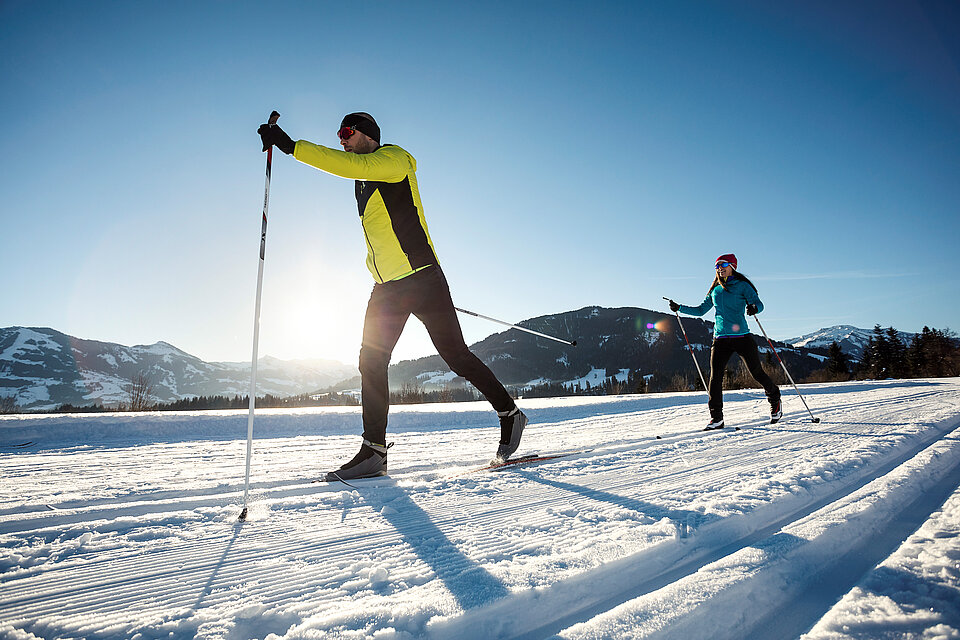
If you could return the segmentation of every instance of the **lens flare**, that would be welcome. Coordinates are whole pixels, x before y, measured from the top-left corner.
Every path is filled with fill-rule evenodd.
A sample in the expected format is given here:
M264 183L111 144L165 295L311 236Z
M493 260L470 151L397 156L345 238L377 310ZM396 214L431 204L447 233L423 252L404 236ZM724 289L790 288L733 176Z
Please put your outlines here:
M654 331L661 332L666 332L670 331L670 318L662 318L655 321L650 321L650 318L638 317L635 320L635 327L638 332Z

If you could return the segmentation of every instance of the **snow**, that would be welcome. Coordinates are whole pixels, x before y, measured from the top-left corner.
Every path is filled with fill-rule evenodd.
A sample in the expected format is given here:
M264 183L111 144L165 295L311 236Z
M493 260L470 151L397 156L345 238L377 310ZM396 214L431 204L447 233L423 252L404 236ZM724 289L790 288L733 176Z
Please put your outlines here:
M0 360L7 360L16 359L22 352L39 351L41 348L53 351L61 351L61 345L51 340L49 336L40 333L27 328L19 328L16 340L6 349L0 353Z
M593 387L601 385L609 378L605 369L592 368L585 376L560 383L565 387L572 388L578 385L582 388L586 388L588 383ZM624 382L629 376L629 369L620 369L611 376L618 382Z
M960 590L960 491L955 490L945 504L930 517L918 531L909 537L897 551L864 576L855 588L842 598L803 640L831 640L888 637L945 638L960 638Z
M113 368L117 368L118 364L116 358L111 354L100 354L97 356L103 360Z
M458 377L456 373L449 371L430 371L418 375L417 378L424 387L433 386L443 386L448 384L453 380Z
M816 332L797 337L784 340L785 343L790 344L795 347L827 347L833 342L841 342L844 340L852 340L856 342L865 344L868 336L872 334L872 330L862 329L849 325L839 325L822 329Z
M9 391L5 389L3 395L9 397L19 398L21 402L30 403L36 403L50 401L49 388L45 383L46 379L30 378L22 378L23 387ZM25 386L32 382L32 386Z
M150 345L137 345L132 348L142 353L163 356L165 361L172 361L172 356L181 356L185 354L171 344L161 341Z
M359 407L257 411L248 522L236 522L243 498L246 412L0 416L0 638L405 638L719 639L960 638L960 379L802 384L804 398L822 422L814 425L791 387L784 390L785 421L768 426L762 391L726 392L725 419L743 431L697 432L707 412L703 393L520 400L530 419L519 453L573 451L569 457L499 472L471 472L491 457L500 431L486 403L392 406L390 477L356 481L356 488L309 481L350 457L359 443Z

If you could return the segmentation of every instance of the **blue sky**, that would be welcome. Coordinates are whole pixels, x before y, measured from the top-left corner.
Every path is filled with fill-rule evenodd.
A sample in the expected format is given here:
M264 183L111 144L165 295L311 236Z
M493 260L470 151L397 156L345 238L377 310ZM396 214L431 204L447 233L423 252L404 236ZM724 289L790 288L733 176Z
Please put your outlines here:
M0 74L5 151L0 158L2 208L0 325L48 326L82 338L133 344L167 341L205 360L250 359L265 157L254 130L276 108L289 135L334 147L342 114L366 109L380 121L384 141L401 145L416 157L423 201L435 245L458 306L511 321L593 305L666 309L662 296L697 305L706 293L716 255L734 251L767 305L761 319L771 337L784 339L830 325L960 328L960 280L956 276L960 213L960 6L953 2L626 2L435 3L29 2L5 0L0 6ZM279 155L274 162L261 323L261 355L355 361L370 280L351 184ZM434 353L425 332L412 318L394 360ZM469 316L461 320L469 343L500 328Z

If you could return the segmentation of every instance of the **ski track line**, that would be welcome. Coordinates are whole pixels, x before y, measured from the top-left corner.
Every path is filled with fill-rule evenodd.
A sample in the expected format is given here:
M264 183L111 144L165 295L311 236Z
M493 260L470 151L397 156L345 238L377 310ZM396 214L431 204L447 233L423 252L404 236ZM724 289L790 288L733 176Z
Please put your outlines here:
M689 465L686 469L676 471L668 475L661 478L646 478L647 481L652 480L661 480L665 479L671 475L683 480L687 479L691 471ZM751 468L765 466L766 462L762 458L762 450L752 453ZM705 463L697 470L704 471L708 471L716 467L724 467L722 459L709 464ZM637 481L631 480L620 484L614 483L606 485L608 489L617 489L629 487ZM284 497L289 497L292 495L307 495L313 492L308 489L293 494L288 492ZM742 462L735 475L743 474L745 466ZM530 504L521 497L517 501L518 504ZM71 519L60 519L64 522L68 521L80 521L79 517ZM514 505L508 504L504 506L509 511ZM187 505L179 504L178 507L187 509ZM488 513L486 517L496 516L494 513ZM641 494L638 498L646 498L647 496ZM716 435L709 435L708 438L716 438ZM443 515L441 510L441 512L434 514L438 516ZM713 478L716 479L718 476L714 474ZM693 455L688 452L688 456Z
M359 536L351 534L350 538L339 539L323 538L317 540L315 545L301 545L296 549L287 548L281 555L285 556L293 552L303 553L314 547L318 549L333 547L341 550L339 554L325 556L327 561L352 557L356 551L368 548L371 542L378 546L398 542L397 536L385 533ZM132 579L139 582L154 582L165 577L172 578L175 574L179 578L173 582L171 596L175 595L178 590L182 589L182 580L198 573L202 577L214 569L218 550L210 550L210 558L191 567L189 571L182 569L149 572L144 576L143 571L145 567L140 567L137 574ZM78 575L68 584L64 584L59 592L52 594L48 591L38 594L39 598L46 599L54 594L61 607L66 604L62 598L75 590L80 585L86 584L89 589L81 589L82 595L77 597L87 605L80 608L92 612L104 602L89 599L90 576L86 575ZM532 503L528 500L518 499L528 507L537 507L554 504L570 507L569 496L558 495L550 499ZM512 505L505 505L496 510L482 515L489 525L495 524L501 515L508 517L514 512ZM264 560L264 556L255 551L236 556L237 564L241 565L259 560ZM325 575L321 574L313 574L310 582L317 588L335 579L335 575ZM88 573L103 575L105 570L117 580L128 580L125 576L109 569L109 567L97 567ZM185 550L187 555L194 560L191 564L196 563L196 559L204 554L197 551L205 545L201 543ZM618 483L614 482L604 483L605 489L616 489L622 486L635 486L636 478ZM256 594L270 599L271 592L276 589L257 590ZM671 472L669 476L689 480L687 473ZM169 560L161 553L157 562L169 568ZM751 464L763 466L767 462L759 455ZM234 577L234 573L221 571L221 578L228 580ZM723 463L718 461L703 467L708 470ZM236 569L235 578L242 579L243 569ZM440 527L449 523L441 520L435 525ZM20 598L16 604L26 605L25 599ZM100 588L110 586L111 582L101 583ZM43 610L31 612L43 616ZM588 502L588 497L574 502ZM112 598L115 606L122 606ZM89 571L81 571L80 574L87 574ZM641 499L646 496L640 494ZM22 584L18 588L27 586ZM710 438L717 437L711 434ZM489 548L484 551L490 552ZM183 603L177 602L178 606Z
M122 608L141 601L142 597L135 589L125 589L128 598L117 598L108 587L143 585L153 599L160 599L178 607L189 606L196 601L198 590L202 599L217 601L221 596L203 596L204 590L195 587L211 580L211 574L224 581L242 584L250 579L250 566L269 566L256 549L238 550L232 565L221 567L220 562L236 538L204 553L192 548L187 555L190 559L177 566L163 553L153 562L122 570L127 558L91 566L74 567L64 579L54 580L52 576L40 575L33 593L22 593L30 587L21 584L14 589L19 597L10 598L0 589L0 612L11 605L20 620L50 616L69 608L73 616L96 613L105 607ZM305 596L329 584L338 587L350 577L339 567L328 567L329 563L298 568L299 583L305 573L311 577L299 594ZM255 587L249 593L257 596L288 592L294 589L286 585L289 575L285 570L275 574L255 577L272 579L278 586L272 589ZM286 555L300 553L308 547L302 544L300 549L289 549ZM354 552L367 548L359 540L355 540ZM353 555L346 549L347 565L354 563ZM320 539L315 547L323 549L329 542ZM384 547L384 553L390 553L390 547ZM3 618L10 618L9 612L4 612Z
M118 580L172 579L169 571L175 571L181 579L186 574L194 578L194 584L206 578L212 584L211 570L217 576L217 584L244 581L245 571L241 566L249 562L262 566L264 557L254 538L252 550L232 549L228 546L224 549L222 540L219 547L211 547L211 541L202 541L185 548L192 559L203 558L201 563L171 570L171 554L162 549L157 551L158 557L154 559L158 568L155 573L144 578L142 569L131 568L125 573L110 572L114 568L99 562L97 567L85 568L75 580L62 583L67 590L62 595L67 596L69 591L79 585L81 592L68 602L89 602L92 591L90 583L84 581L93 576L111 574ZM370 551L373 545L389 547L393 544L402 544L402 536L393 531L364 533L351 531L349 538L332 538L328 536L320 536L291 550L289 547L282 552L266 557L267 561L282 559L296 551L305 552L314 551L321 562L333 560L348 564L358 551ZM618 472L615 460L611 462L613 469L593 476L598 482L592 487L584 487L589 492L619 490L649 483L653 485L648 493L629 493L629 500L641 500L656 497L667 485L668 479L670 487L682 487L682 480L690 481L690 469L671 469L659 475L640 475L624 480ZM743 450L746 441L738 441L734 438L742 438L753 431L757 431L757 437L777 435L785 439L779 444L823 440L822 431L816 432L779 433L773 428L768 430L752 429L734 436L734 431L721 434L685 434L691 448L685 451L687 459L696 459L726 444ZM282 570L265 576L272 585L258 586L254 593L267 596L267 603L282 594L298 592L307 598L313 590L330 584L339 585L350 575L339 565L326 571L312 567L308 574L312 579L298 582L302 587L285 585L285 579L289 577ZM534 512L541 506L561 505L568 507L573 504L577 509L596 500L588 496L566 495L561 491L550 497L532 501L529 495L517 494L508 501L477 516L485 526L512 521L515 517L513 506L523 506ZM469 536L469 532L454 527L454 519L435 518L436 525L408 526L402 523L417 519L405 519L401 513L390 521L401 524L407 536L417 536L433 528L444 530L450 525L454 530L448 534L455 546L467 545L460 537ZM525 481L534 477L566 477L561 474L562 467L576 467L571 464L556 466L552 473L533 472L528 469L519 474ZM708 459L698 462L697 473L706 473L715 481L718 476L707 473L712 469L725 466L721 457L712 461ZM179 599L175 597L185 586L175 579L168 589L161 592L172 601L189 603L192 597L188 596ZM480 546L474 545L470 547L475 557L477 550L501 550L510 548L511 542L491 540ZM655 451L654 458L671 457L674 443L666 443L661 440L652 442L641 449L648 449L652 446L667 445ZM589 457L602 459L628 453L638 453L639 447L620 447L621 451L615 452L606 451ZM429 495L423 496L418 495L416 486L408 487L398 485L386 488L397 491L410 489L412 498L423 498L423 504L431 502ZM380 518L369 505L360 504L361 511L353 511L358 518ZM749 468L762 468L770 463L760 453L753 455ZM144 552L139 551L114 560L108 564L122 566L131 556L139 556ZM343 487L338 491L322 493L357 496L364 500L363 495ZM116 598L104 593L102 603L112 603L111 608L120 607ZM414 575L432 572L431 566L420 569L412 567L408 570ZM496 484L482 476L467 481L476 484ZM446 511L433 509L427 512L431 521L437 516L443 515ZM201 599L205 606L215 600L215 594L204 596L201 591ZM231 554L231 565L220 566L228 550ZM731 470L724 479L738 475L744 470L741 466L735 471ZM54 577L55 570L36 574L40 577ZM406 551L414 564L422 564L411 551ZM337 555L328 553L331 545L342 549ZM351 590L339 589L334 592L349 597ZM73 566L69 572L64 566L58 573L66 574L79 569ZM579 481L590 474L580 471L575 479ZM391 567L391 575L405 575L395 567ZM222 601L230 600L230 589L226 589ZM270 533L283 533L280 523ZM50 598L50 592L41 592L40 598ZM258 522L261 531L267 528L264 522ZM441 480L440 483L459 484L450 480ZM903 449L898 450L891 447L893 454L900 453ZM233 538L241 544L240 533ZM335 608L338 604L332 601L328 607ZM18 583L15 588L24 587L23 581ZM135 604L137 597L133 596L129 600ZM669 511L669 507L662 507L662 511ZM87 611L97 611L95 606ZM772 442L768 448L776 448ZM0 598L0 602L7 602L5 598ZM486 557L486 552L478 554ZM59 600L60 606L65 601ZM373 492L382 488L376 487Z
M938 429L913 447L901 448L880 465L872 466L824 495L812 497L795 496L766 505L743 517L718 521L699 529L686 550L682 544L669 548L651 548L593 569L548 587L516 593L480 609L470 610L460 617L438 623L434 629L436 638L472 639L508 638L527 640L547 637L579 622L583 622L623 603L661 588L695 572L707 565L735 552L828 505L840 500L900 466L922 451L952 434L960 424ZM525 620L528 627L507 629L500 626L499 620Z
M712 640L761 640L799 637L821 618L833 604L925 522L960 485L960 446L956 437L949 434L903 464L848 495L780 529L757 532L756 540L664 587L568 629L553 637L577 640L631 636L657 640L681 640L702 636L702 630L709 627ZM664 609L663 603L675 600L683 603L683 607Z
M380 533L358 536L353 534L345 538L335 538L325 537L317 540L315 544L310 545L302 544L292 549L288 547L282 554L276 554L276 557L282 557L295 552L303 553L314 548L332 548L340 550L336 554L327 556L328 559L337 559L339 555L348 558L354 556L355 552L371 546L388 545L392 542L398 542L396 535L391 532L378 532ZM204 542L182 549L182 554L194 559L203 556ZM70 585L66 585L63 591L55 595L62 595L74 589L76 585L88 583L92 576L77 574ZM271 558L258 552L252 552L248 555L239 555L237 559L242 562L260 560ZM484 514L497 520L499 515L508 516L514 511L510 506L502 506L494 513ZM568 500L563 496L556 496L548 500L541 501L540 505L567 504ZM209 559L199 568L204 571L211 569L213 560ZM443 520L437 522L438 527L455 523L455 519ZM103 575L103 568L93 568L90 573ZM209 552L210 557L215 557L217 553L215 550ZM161 557L160 562L168 564L167 559ZM423 533L423 531L412 530L413 533ZM116 575L116 572L111 570L110 575ZM160 574L151 575L151 579ZM81 574L88 573L81 570Z
M331 548L340 549L339 553L327 557L327 560L337 560L339 555L349 559L358 551L368 547L372 543L377 546L388 545L392 542L398 542L393 535L385 534L378 534L373 541L367 536L338 539L324 538L317 541L316 548ZM57 593L42 593L39 597L45 599L55 595L61 607L64 603L61 598L72 592L81 585L90 586L90 580L100 582L100 587L106 587L113 583L103 583L95 580L94 576L108 574L116 577L119 573L109 567L98 567L88 570L82 570L70 580L70 584L64 584ZM202 543L180 551L182 555L186 555L196 562L197 558L203 555ZM570 506L567 496L556 496L548 500L540 501L540 505ZM261 553L239 554L236 559L242 564L265 559ZM218 551L212 550L209 554L211 557L195 569L206 574L212 567ZM310 548L302 544L296 549L287 548L282 555L308 552ZM154 571L148 574L146 580L151 582L166 575L163 571ZM83 595L82 599L88 604L88 611L94 611L98 603ZM508 517L514 512L508 505L497 510ZM169 559L161 555L159 562L169 567ZM177 570L180 580L185 578L183 570ZM26 598L20 598L16 604L25 605ZM500 513L486 514L486 516L496 518ZM323 582L322 576L314 576L317 582ZM269 595L264 592L257 592L264 597ZM437 527L448 523L438 522ZM492 552L488 547L485 552ZM148 567L141 567L141 572ZM224 573L225 578L231 577ZM21 584L20 588L26 587Z
M172 501L149 506L133 505L112 513L107 511L94 510L85 514L81 512L70 514L49 515L49 511L44 513L43 521L49 526L53 524L78 523L87 520L103 519L111 515L117 517L122 516L139 515L155 511L186 510L203 506L210 506L210 501ZM324 492L337 491L337 487L319 487L304 486L298 489L286 489L279 498L289 498L295 496L301 496ZM221 496L220 504L228 503L232 500L232 496ZM724 434L711 434L702 437L715 438ZM0 531L8 532L12 529L4 527L0 523ZM260 499L264 500L276 497L263 494ZM285 484L284 480L273 484L275 485ZM777 445L771 444L771 449L782 444Z
M919 496L885 519L880 526L866 527L858 523L849 526L874 534L860 538L859 542L850 546L842 556L831 558L830 566L817 572L805 581L804 588L800 589L793 585L793 597L785 597L758 616L754 620L752 625L744 625L745 629L732 637L736 640L764 640L770 637L799 637L820 620L842 596L859 583L863 576L891 554L935 512L960 485L960 457L953 451L954 467L931 486L924 487ZM779 595L786 596L789 589L780 584Z
M180 491L168 490L95 499L82 503L76 500L56 503L29 504L17 507L0 509L0 534L19 532L87 521L194 509L206 506L221 506L237 502L243 486L221 484L215 487ZM339 491L349 487L340 483L323 484L300 478L251 483L251 492L262 499L283 498ZM469 475L473 470L479 473L484 461L478 459L475 463L453 467L442 465L420 466L413 469L402 468L389 476L399 482L407 482L448 480ZM712 434L681 432L655 440L648 437L638 438L635 442L599 447L592 450L602 453L615 453L641 450L673 443L680 440L716 437ZM20 516L14 523L3 523L3 516ZM50 515L51 507L61 513ZM558 459L544 462L544 464L560 461ZM587 452L574 454L582 456Z

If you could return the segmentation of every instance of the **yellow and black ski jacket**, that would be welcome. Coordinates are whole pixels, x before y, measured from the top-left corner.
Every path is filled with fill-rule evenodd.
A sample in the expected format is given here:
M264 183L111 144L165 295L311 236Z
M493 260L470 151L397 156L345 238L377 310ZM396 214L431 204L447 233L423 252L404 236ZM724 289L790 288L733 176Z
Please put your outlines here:
M356 154L326 147L302 140L295 143L294 157L299 161L334 175L355 180L356 199L368 250L366 264L376 282L382 283L406 277L428 266L439 264L429 234L418 190L415 159L400 146L386 145L369 154Z

